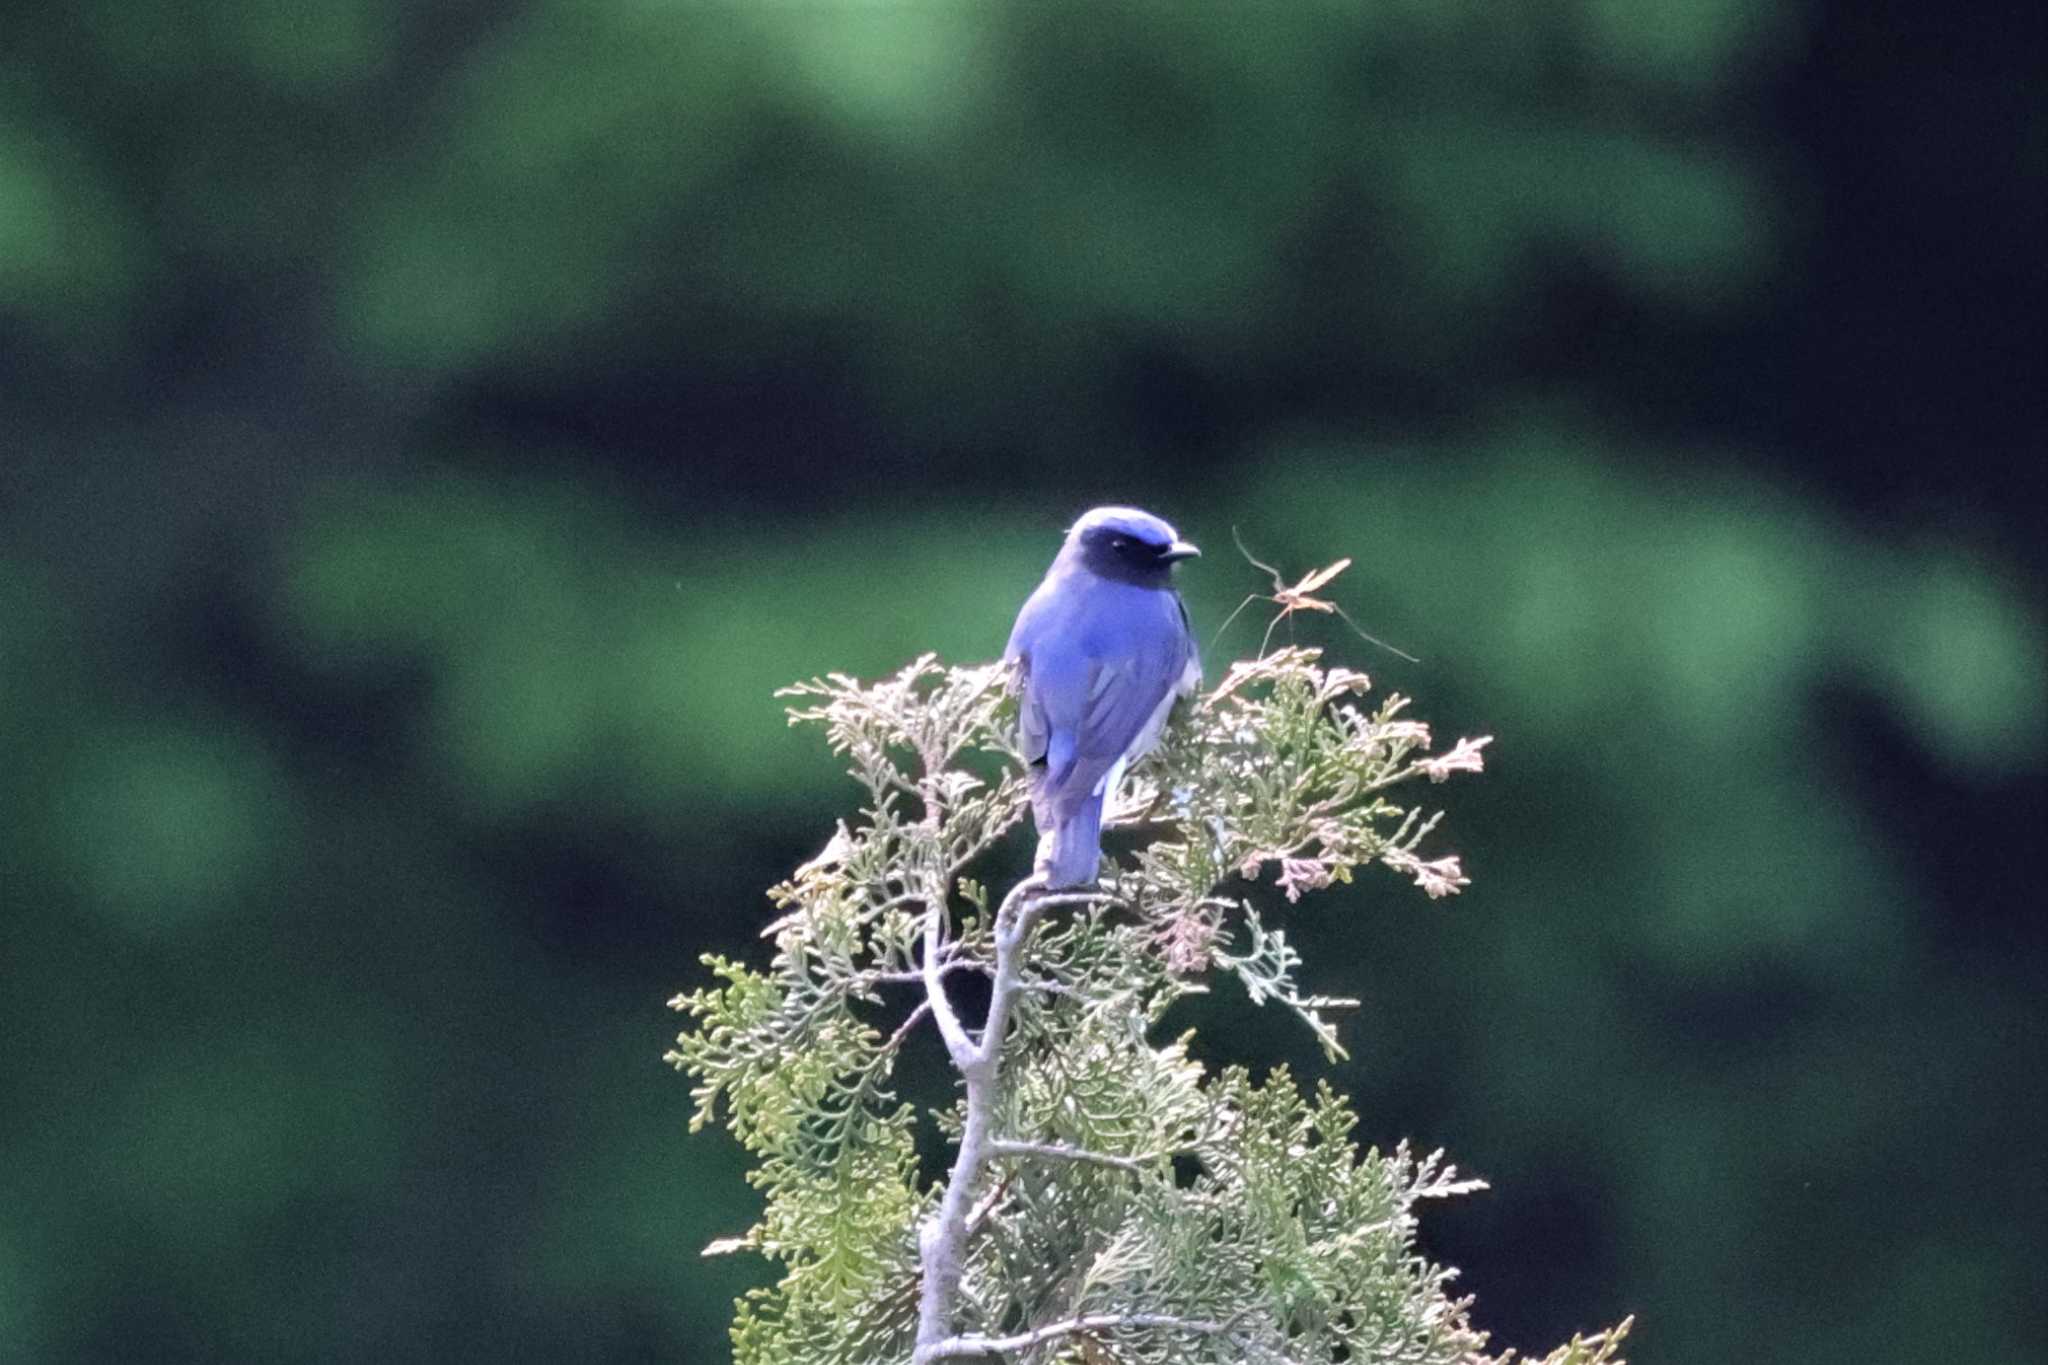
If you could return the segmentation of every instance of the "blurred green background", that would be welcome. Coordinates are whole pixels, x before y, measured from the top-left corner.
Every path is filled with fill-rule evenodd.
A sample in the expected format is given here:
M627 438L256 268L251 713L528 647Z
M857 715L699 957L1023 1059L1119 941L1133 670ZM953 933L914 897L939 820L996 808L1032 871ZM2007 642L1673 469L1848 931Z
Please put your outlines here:
M764 1268L696 1253L751 1217L741 1160L723 1135L686 1136L687 1085L660 1064L700 950L755 945L765 886L814 849L856 795L814 736L786 730L770 689L803 674L993 656L1067 520L1099 500L1154 507L1211 550L1184 578L1205 635L1260 578L1228 551L1231 527L1292 573L1351 554L1338 598L1419 667L1306 623L1449 732L1498 734L1488 775L1443 790L1474 889L1440 906L1381 876L1289 914L1322 987L1365 997L1339 1071L1372 1139L1446 1146L1496 1190L1436 1211L1423 1232L1506 1342L1537 1346L1635 1311L1639 1362L2038 1361L2044 1229L2041 845L2048 732L2042 662L2043 14L2037 6L1585 0L1245 5L395 0L77 0L8 25L0 78L0 1360L724 1360L729 1299ZM1225 995L1210 1056L1320 1068L1300 1032ZM1257 645L1255 611L1207 649L1212 667Z

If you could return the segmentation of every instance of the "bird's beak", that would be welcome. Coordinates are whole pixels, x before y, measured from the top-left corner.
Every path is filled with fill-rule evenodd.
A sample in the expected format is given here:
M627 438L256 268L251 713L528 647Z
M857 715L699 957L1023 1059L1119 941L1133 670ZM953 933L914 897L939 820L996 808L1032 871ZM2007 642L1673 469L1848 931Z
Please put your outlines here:
M1201 552L1197 546L1185 541L1175 540L1158 556L1162 561L1170 563L1189 558L1199 557Z

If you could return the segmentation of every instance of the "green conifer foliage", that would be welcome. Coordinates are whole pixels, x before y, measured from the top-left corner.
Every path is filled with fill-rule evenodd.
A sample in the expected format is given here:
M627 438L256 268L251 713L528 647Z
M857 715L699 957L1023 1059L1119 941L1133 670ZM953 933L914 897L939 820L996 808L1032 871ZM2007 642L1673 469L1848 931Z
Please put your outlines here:
M1307 1094L1287 1071L1210 1070L1189 1055L1187 1036L1159 1037L1166 1007L1223 974L1299 1016L1332 1058L1340 1052L1331 1013L1352 1002L1302 993L1299 955L1255 894L1277 890L1290 904L1376 863L1440 897L1466 884L1456 858L1421 851L1438 818L1412 799L1418 785L1482 769L1484 738L1437 748L1398 694L1373 702L1365 675L1323 664L1316 650L1284 649L1238 665L1183 710L1160 753L1134 774L1110 824L1138 832L1136 855L1111 864L1098 891L1049 893L1029 879L994 904L975 866L1022 818L1026 793L1005 666L948 667L927 656L878 684L835 675L789 688L792 723L820 725L867 795L863 809L774 892L773 959L764 971L719 956L706 960L721 982L673 1001L692 1021L668 1059L695 1079L696 1126L722 1121L752 1154L765 1208L756 1226L708 1251L755 1251L780 1265L781 1280L740 1301L732 1333L738 1365L873 1365L983 1359L1027 1365L1317 1365L1344 1362L1468 1365L1497 1361L1443 1268L1415 1249L1417 1206L1480 1188L1435 1154L1357 1149L1351 1109L1324 1083ZM897 1096L894 1074L907 1039L925 1027L937 1030L960 1079L958 1102L927 1117ZM1626 1324L1555 1350L1548 1365L1613 1365ZM919 1122L936 1122L951 1161L944 1180L921 1180L915 1147ZM983 978L989 1004L968 1018L948 981Z

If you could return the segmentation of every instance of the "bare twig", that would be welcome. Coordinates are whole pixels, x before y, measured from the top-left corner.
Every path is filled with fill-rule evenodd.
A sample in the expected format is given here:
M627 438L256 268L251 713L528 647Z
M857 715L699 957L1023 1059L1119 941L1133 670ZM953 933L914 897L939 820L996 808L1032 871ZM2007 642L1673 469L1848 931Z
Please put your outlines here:
M872 972L863 974L860 979L863 983L882 984L924 984L926 977L921 965L917 970L897 970ZM938 970L941 976L963 971L972 971L986 974L992 971L990 965L979 961L956 958L942 962Z
M944 903L935 901L926 912L922 977L928 1002L948 1051L956 1066L964 1071L973 1058L975 1049L945 992L942 978L944 971L938 960L942 944L942 927L945 911Z
M1075 1317L1009 1336L961 1335L919 1345L913 1358L915 1365L946 1358L1019 1352L1065 1336L1126 1328L1148 1328L1208 1336L1233 1330L1230 1323L1160 1314L1130 1314L1102 1313Z
M972 1210L967 1221L967 1235L971 1237L995 1211L1010 1188L1012 1177L1006 1175L996 1183Z
M1030 905L1034 915L1050 909L1100 904L1126 906L1130 904L1126 898L1107 892L1059 892L1047 894L1040 894L1032 898Z
M1018 1158L1031 1158L1101 1165L1142 1175L1149 1169L1148 1163L1138 1159L1107 1154L1063 1144L999 1139L991 1142L989 1148L991 1155Z
M937 877L924 893L925 906L921 971L928 1003L953 1063L964 1072L974 1049L944 989L942 977L946 925L948 917L947 894L950 888L943 877ZM938 841L945 816L936 772L927 756L925 776L920 786L926 814L923 822L934 842Z
M931 1012L931 1003L927 1000L918 1004L892 1034L885 1044L884 1052L893 1052L906 1039L923 1017Z

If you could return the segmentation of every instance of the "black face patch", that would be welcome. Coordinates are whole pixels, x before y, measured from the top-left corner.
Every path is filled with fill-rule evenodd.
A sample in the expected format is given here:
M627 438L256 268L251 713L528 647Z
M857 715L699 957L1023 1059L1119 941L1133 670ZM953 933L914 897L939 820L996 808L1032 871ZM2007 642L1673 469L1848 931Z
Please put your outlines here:
M1170 543L1147 540L1127 530L1113 526L1098 526L1083 533L1080 543L1083 561L1090 570L1103 577L1140 584L1162 584L1169 580L1173 561L1164 557L1171 549Z

